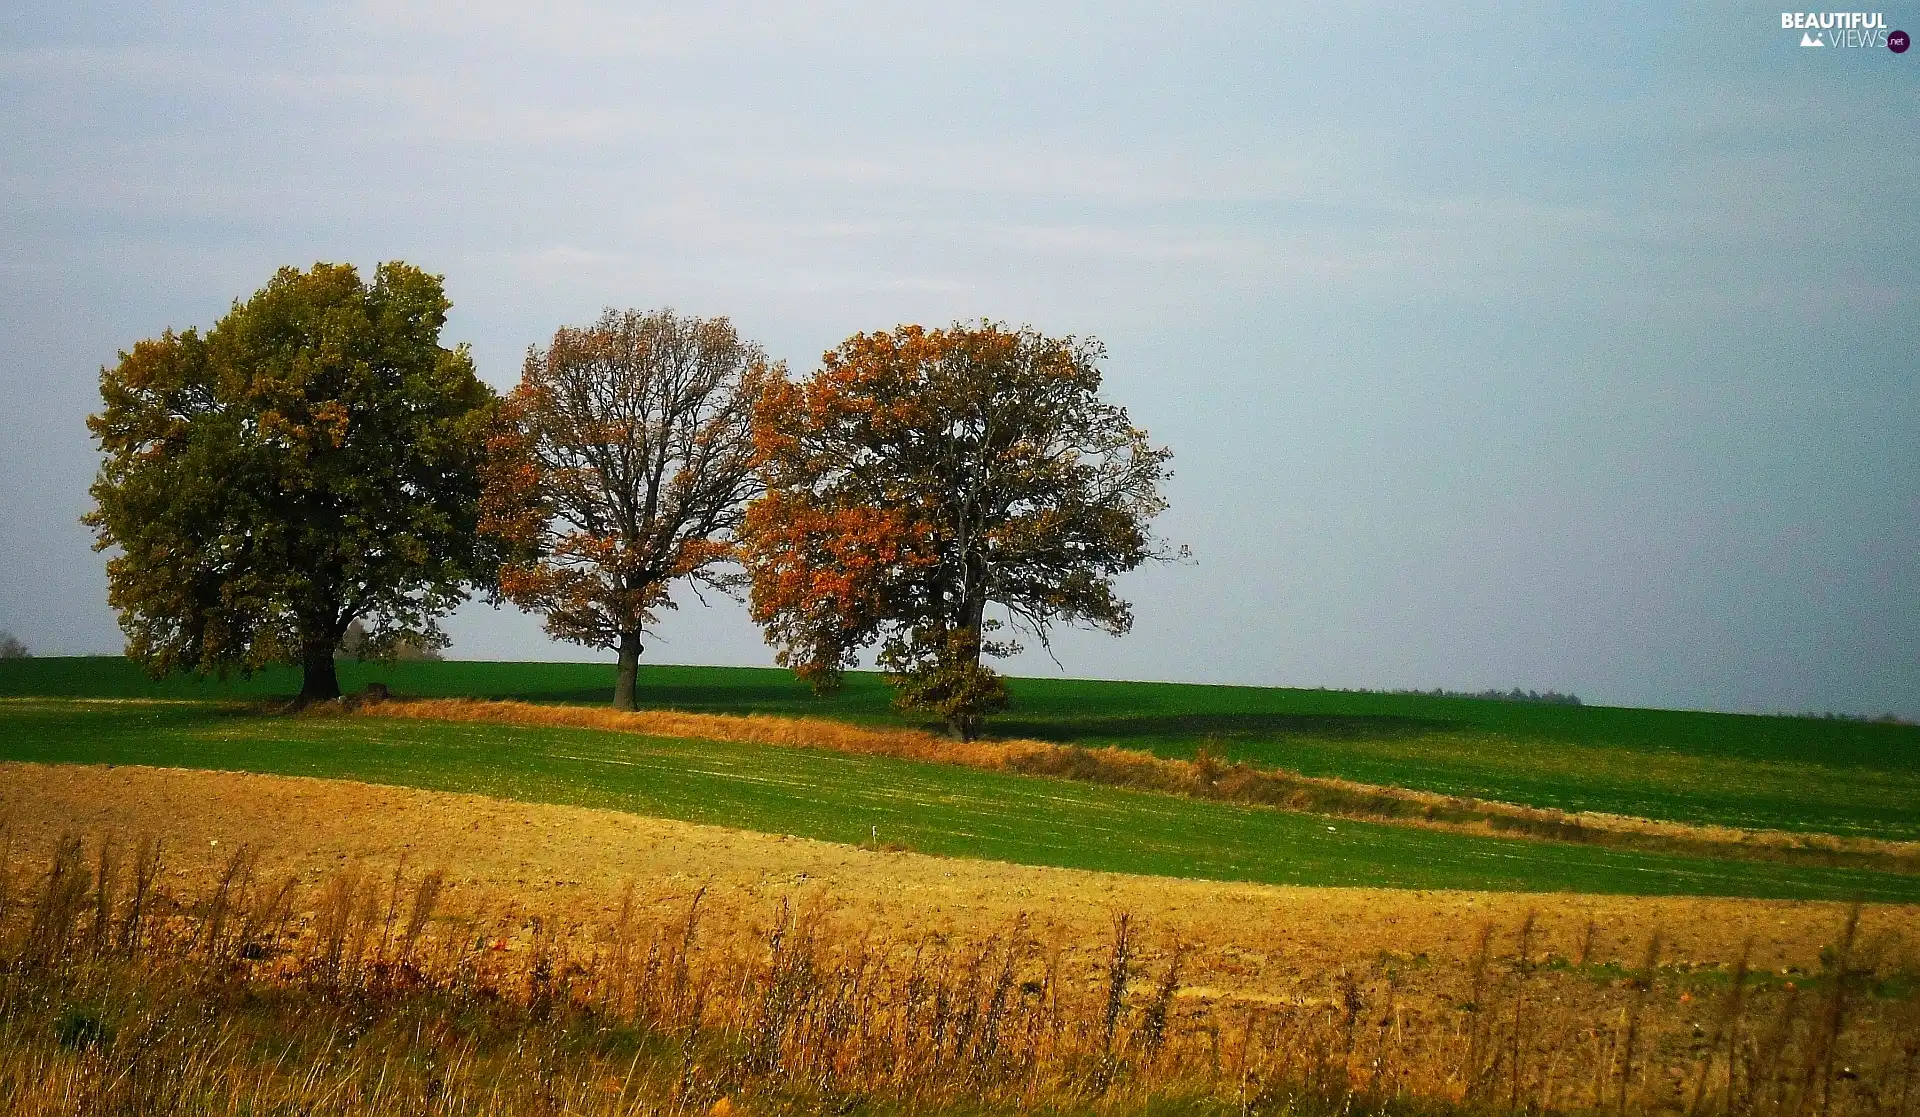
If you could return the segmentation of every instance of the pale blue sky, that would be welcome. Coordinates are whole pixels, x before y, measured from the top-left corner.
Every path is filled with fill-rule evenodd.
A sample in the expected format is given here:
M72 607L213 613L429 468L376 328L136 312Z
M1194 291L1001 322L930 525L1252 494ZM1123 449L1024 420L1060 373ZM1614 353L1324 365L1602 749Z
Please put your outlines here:
M100 366L140 337L213 320L284 264L402 258L444 274L455 308L448 337L471 342L487 379L509 385L525 347L609 304L725 315L800 371L854 330L986 316L1106 341L1110 394L1177 455L1163 532L1199 559L1128 578L1139 621L1132 636L1068 635L1057 648L1068 674L1331 686L1556 687L1602 703L1920 713L1920 52L1804 50L1773 9L1744 4L1595 6L689 5L185 5L120 9L12 3L0 18L0 622L42 653L116 651L120 641L80 516L96 459L83 429ZM769 656L741 611L688 601L647 652L656 661L761 663ZM457 655L588 657L545 642L533 620L471 607L453 621ZM1920 7L1886 11L1889 25L1920 32ZM1013 671L1061 670L1030 654Z

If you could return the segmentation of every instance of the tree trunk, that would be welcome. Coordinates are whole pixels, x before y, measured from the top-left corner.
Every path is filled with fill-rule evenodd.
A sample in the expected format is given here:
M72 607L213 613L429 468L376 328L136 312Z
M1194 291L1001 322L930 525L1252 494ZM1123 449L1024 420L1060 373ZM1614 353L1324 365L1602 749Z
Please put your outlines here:
M949 646L949 650L957 653L955 666L965 669L954 673L955 681L970 680L971 672L979 667L982 655L986 600L983 584L976 588L972 585L962 604L959 648ZM947 729L950 737L967 743L977 739L984 725L984 716L978 709L962 706L947 717Z
M636 692L638 659L643 650L638 632L625 632L620 635L618 651L618 668L613 705L617 710L630 711L636 709Z
M303 678L301 690L295 701L296 706L305 707L318 702L330 701L342 696L336 671L334 648L337 639L322 641L312 640L307 643L303 657Z

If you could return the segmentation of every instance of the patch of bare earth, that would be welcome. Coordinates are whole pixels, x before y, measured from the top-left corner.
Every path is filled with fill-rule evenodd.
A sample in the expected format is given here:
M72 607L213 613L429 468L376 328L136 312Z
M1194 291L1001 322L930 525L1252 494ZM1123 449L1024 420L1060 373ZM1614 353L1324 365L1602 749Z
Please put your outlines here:
M62 833L159 837L164 841L167 884L183 893L204 893L237 844L253 846L265 871L295 873L310 884L353 864L381 873L403 856L414 870L446 869L450 906L589 924L611 918L627 884L665 908L707 885L710 909L758 919L785 900L888 941L944 931L967 937L995 934L1024 912L1038 937L1071 954L1102 952L1116 914L1127 911L1158 945L1189 944L1185 983L1204 994L1248 1000L1294 995L1332 969L1393 959L1454 970L1474 953L1479 929L1490 922L1504 937L1531 911L1538 912L1539 951L1636 965L1653 930L1663 933L1667 959L1697 966L1729 962L1751 938L1755 968L1818 970L1820 946L1833 940L1844 909L1825 903L1686 898L1285 887L1109 874L882 851L594 810L318 779L157 768L0 764L0 820L11 827L14 856L39 863ZM1875 906L1865 912L1862 931L1870 936L1920 924L1920 906Z

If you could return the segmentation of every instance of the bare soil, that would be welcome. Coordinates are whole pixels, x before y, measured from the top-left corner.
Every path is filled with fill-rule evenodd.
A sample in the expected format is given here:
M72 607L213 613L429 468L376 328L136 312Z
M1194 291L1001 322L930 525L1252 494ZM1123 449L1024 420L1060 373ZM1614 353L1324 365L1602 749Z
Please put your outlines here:
M314 883L345 866L387 872L403 854L412 870L444 868L452 907L506 913L527 925L537 916L592 924L610 919L628 882L642 898L669 906L707 885L711 909L753 918L787 900L812 913L904 940L937 931L984 937L1025 913L1037 934L1073 954L1103 950L1115 915L1128 911L1155 945L1190 944L1187 984L1198 994L1251 1000L1294 995L1335 968L1397 959L1455 967L1472 953L1480 926L1491 921L1504 939L1529 911L1537 912L1544 950L1575 958L1592 923L1591 961L1636 964L1656 927L1670 945L1664 957L1696 966L1731 960L1751 937L1756 969L1817 971L1820 946L1833 940L1844 914L1840 905L1811 902L1282 887L1109 874L889 852L593 810L326 780L174 769L0 764L0 820L11 828L14 866L43 859L61 833L159 836L165 844L167 883L183 893L202 894L237 844L253 846L263 868ZM1920 925L1920 907L1868 908L1861 929L1870 936Z

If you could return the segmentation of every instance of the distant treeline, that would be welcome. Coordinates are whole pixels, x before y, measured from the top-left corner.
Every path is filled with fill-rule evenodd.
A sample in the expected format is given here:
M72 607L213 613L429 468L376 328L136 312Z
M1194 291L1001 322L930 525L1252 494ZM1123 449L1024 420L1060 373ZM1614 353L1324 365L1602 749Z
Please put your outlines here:
M1869 724L1916 725L1914 721L1903 718L1892 712L1886 712L1879 715L1870 715L1843 713L1828 711L1821 713L1807 711L1796 714L1791 714L1786 716L1794 716L1865 723Z
M1357 693L1382 693L1429 697L1458 698L1573 706L1579 706L1583 703L1577 695L1550 690L1542 692L1517 688L1506 691L1491 688L1477 693L1437 688L1429 690L1411 689L1397 689L1389 691L1376 691L1361 689Z

